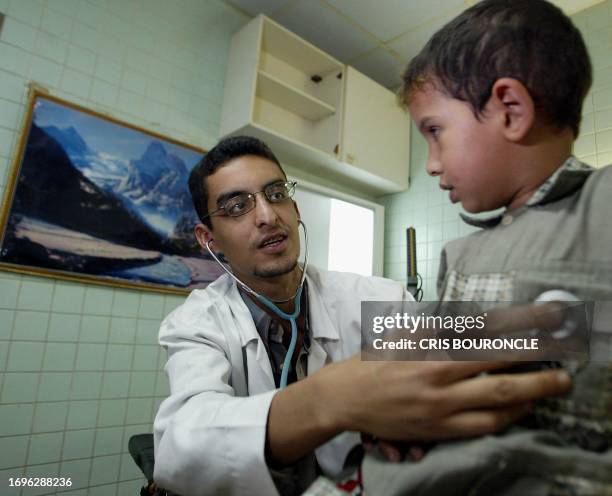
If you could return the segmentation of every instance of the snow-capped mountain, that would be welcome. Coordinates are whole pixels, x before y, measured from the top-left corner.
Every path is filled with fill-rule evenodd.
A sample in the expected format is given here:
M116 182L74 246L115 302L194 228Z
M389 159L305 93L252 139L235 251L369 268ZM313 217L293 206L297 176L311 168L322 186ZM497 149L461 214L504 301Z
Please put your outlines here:
M59 128L55 126L48 126L41 128L47 133L60 143L74 165L78 167L84 175L98 186L108 191L113 191L127 173L129 163L125 160L105 153L92 150L74 127L63 128Z
M128 160L93 150L80 135L74 127L60 128L53 126L47 126L42 129L60 144L74 165L90 180L100 188L113 194L121 200L125 207L133 211L143 218L158 232L168 237L172 237L178 220L186 215L196 224L197 220L187 187L189 171L182 159L168 152L160 141L152 141L140 158Z

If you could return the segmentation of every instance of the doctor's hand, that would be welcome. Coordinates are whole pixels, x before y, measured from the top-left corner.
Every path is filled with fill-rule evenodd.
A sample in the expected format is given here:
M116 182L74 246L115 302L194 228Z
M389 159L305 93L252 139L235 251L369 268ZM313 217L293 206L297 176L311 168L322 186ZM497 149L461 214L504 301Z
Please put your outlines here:
M485 375L480 373L510 367L509 362L401 362L363 361L357 356L347 360L330 364L308 377L291 385L275 394L269 410L266 438L266 456L269 464L276 467L291 464L335 436L345 431L363 432L389 441L433 441L481 435L498 431L506 427L528 412L532 401L545 396L562 394L570 388L570 378L565 372L550 370L537 372Z
M327 416L326 421L339 430L366 432L382 439L412 441L431 441L487 434L503 429L527 413L532 401L545 396L562 394L570 388L570 378L564 371L551 371L514 374L477 375L482 372L509 367L508 362L367 362L355 357L346 361L328 365L311 377L318 382L318 399L321 411Z

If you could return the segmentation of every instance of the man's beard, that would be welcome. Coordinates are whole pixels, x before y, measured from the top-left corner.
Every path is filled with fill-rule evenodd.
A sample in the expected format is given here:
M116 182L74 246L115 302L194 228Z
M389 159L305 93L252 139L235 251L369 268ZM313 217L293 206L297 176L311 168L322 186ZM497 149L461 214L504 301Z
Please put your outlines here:
M260 269L256 267L254 270L253 274L258 277L263 278L272 278L287 274L293 271L297 265L297 260L290 260L283 264L268 268Z

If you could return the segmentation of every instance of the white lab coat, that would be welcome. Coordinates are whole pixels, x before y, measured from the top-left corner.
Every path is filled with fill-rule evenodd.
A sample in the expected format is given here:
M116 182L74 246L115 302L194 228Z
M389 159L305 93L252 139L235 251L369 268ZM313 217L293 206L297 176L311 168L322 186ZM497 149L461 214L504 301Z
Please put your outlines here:
M264 459L266 428L269 407L276 390L268 356L249 312L231 278L225 274L205 289L193 291L182 305L175 310L162 322L159 343L169 351L165 370L169 377L171 394L160 406L154 425L155 451L155 479L158 485L185 496L211 494L237 494L277 495L276 489ZM400 283L376 277L364 277L353 274L321 271L309 267L307 274L310 321L312 336L307 372L313 373L328 363L349 358L360 351L360 304L362 300L413 300ZM360 440L357 434L348 432L339 435L316 450L316 457L325 473L332 476L340 471L347 453ZM246 359L246 375L242 360Z

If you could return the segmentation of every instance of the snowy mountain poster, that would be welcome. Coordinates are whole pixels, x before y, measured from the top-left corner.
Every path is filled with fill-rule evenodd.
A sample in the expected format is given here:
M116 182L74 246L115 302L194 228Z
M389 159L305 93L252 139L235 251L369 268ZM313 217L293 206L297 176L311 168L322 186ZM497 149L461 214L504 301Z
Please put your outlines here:
M129 125L48 95L35 92L31 97L24 132L15 160L0 221L0 267L8 270L132 287L178 292L205 286L220 275L221 270L197 244L193 230L198 221L188 188L189 173L202 157L205 151Z

